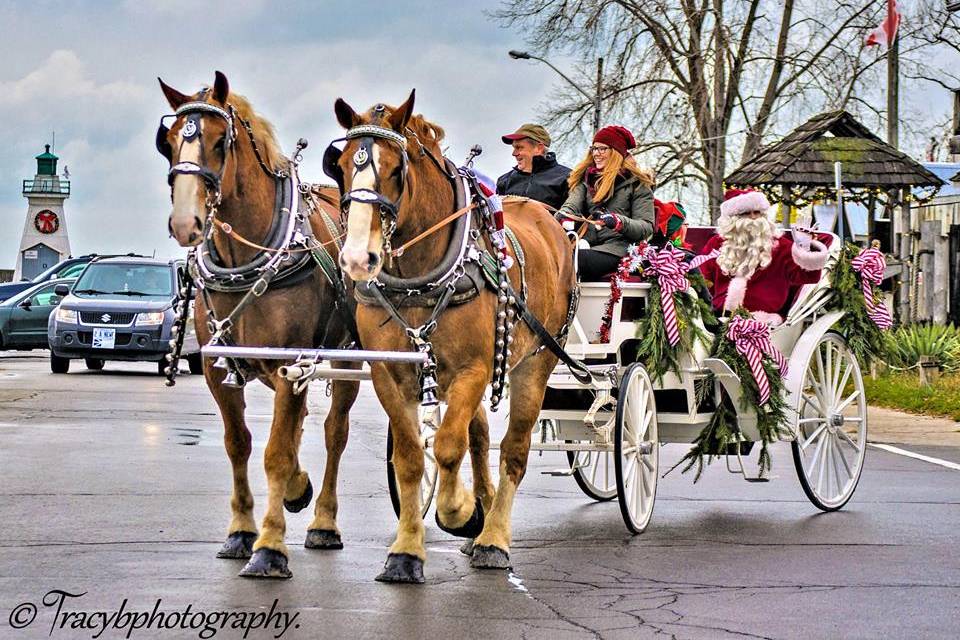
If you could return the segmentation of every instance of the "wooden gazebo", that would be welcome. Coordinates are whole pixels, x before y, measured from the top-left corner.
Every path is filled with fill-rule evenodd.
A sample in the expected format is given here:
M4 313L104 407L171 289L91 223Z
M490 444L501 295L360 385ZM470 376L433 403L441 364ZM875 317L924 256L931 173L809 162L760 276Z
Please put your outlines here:
M942 180L914 159L884 142L845 110L820 113L798 127L781 140L764 148L725 178L728 187L751 187L763 191L771 201L794 207L802 207L814 201L835 200L835 162L841 162L844 199L864 204L871 213L868 217L868 235L874 235L872 212L878 203L892 207L917 199L910 190L919 188L924 190L923 199L933 197L943 184ZM886 236L884 246L893 247L892 236Z

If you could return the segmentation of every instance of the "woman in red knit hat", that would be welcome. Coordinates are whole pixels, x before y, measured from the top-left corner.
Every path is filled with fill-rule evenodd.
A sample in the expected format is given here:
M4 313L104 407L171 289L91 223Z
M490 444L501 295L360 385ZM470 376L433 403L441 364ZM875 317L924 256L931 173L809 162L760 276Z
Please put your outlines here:
M573 169L568 179L570 195L558 212L558 217L564 221L564 214L590 220L581 241L587 245L579 250L578 270L582 281L597 281L614 272L630 245L651 238L654 224L653 184L655 179L651 172L639 168L629 155L629 149L636 146L633 135L623 126L607 126L597 132L585 158Z

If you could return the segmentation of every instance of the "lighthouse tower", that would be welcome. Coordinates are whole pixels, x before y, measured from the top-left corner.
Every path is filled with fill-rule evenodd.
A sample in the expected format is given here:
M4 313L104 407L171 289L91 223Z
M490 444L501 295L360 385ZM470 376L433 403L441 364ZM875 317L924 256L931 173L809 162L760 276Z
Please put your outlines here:
M70 248L64 212L64 201L70 196L70 182L65 178L61 179L57 173L57 156L50 152L50 145L45 145L45 152L37 156L37 171L34 179L23 179L22 194L28 201L28 209L14 274L14 280L31 279L70 254Z

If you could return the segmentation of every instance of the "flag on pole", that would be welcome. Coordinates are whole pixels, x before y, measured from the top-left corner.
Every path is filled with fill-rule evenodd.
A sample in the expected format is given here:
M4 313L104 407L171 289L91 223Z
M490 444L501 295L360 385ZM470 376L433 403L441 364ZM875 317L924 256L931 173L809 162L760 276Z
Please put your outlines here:
M882 45L889 48L894 41L897 33L901 18L901 14L897 10L897 4L896 0L887 0L887 15L881 24L875 29L868 34L865 45L870 46L875 46Z

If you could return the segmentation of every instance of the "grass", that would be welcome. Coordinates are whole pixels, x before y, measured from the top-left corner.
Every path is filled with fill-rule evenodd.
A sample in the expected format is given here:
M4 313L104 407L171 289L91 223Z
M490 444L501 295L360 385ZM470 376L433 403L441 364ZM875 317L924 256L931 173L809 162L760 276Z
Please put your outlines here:
M960 374L956 373L943 375L931 386L920 386L917 371L907 373L892 373L881 375L875 381L866 375L864 379L865 390L869 403L880 406L918 414L950 418L960 422Z

